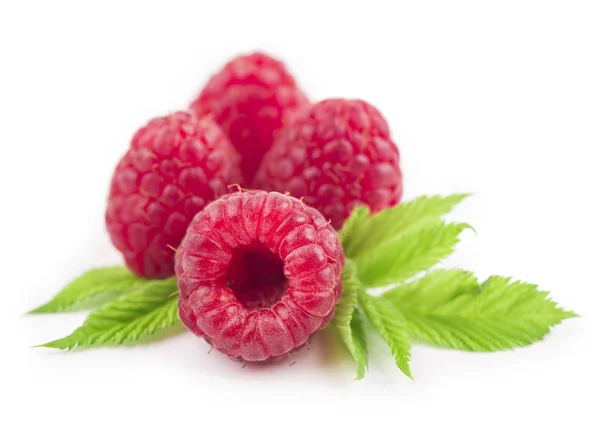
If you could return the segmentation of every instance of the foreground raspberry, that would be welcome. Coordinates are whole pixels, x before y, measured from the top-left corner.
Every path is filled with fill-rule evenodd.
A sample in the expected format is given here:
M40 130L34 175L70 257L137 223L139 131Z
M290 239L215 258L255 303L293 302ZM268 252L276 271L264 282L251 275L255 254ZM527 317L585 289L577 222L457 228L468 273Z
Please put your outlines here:
M176 268L180 296L179 312L182 322L195 334L203 337L218 350L235 359L251 362L258 362L281 356L304 344L310 335L327 324L331 318L342 291L341 273L344 263L344 258L337 234L320 213L294 198L277 193L254 191L226 195L211 204L194 218L177 253Z
M399 152L391 137L386 121L375 107L361 100L330 99L320 102L305 110L289 125L281 130L271 151L265 156L254 181L254 187L270 191L287 192L321 211L326 218L331 220L334 228L339 229L354 207L365 203L375 212L399 203L402 195L402 176L399 164Z
M263 156L272 144L274 134L297 109L308 106L307 98L297 86L293 78L289 73L283 63L261 52L235 58L209 80L197 99L191 106L199 115L210 114L222 127L242 157L241 168L246 181L251 182Z
M136 274L151 278L164 278L174 274L174 253L170 247L178 246L191 219L208 203L226 192L227 185L240 182L239 157L232 146L216 123L206 117L199 120L194 113L178 112L168 116L154 119L135 133L129 150L120 161L113 175L106 214L106 224L114 245L123 253L127 266Z

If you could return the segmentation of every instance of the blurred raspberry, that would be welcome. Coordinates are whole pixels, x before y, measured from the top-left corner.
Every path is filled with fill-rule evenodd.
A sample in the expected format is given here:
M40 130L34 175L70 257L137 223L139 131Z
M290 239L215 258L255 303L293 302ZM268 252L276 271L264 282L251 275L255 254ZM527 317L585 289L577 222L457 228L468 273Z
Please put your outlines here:
M251 182L263 156L272 145L274 134L298 109L308 106L308 100L299 88L283 63L263 53L254 53L234 58L209 80L197 99L189 106L200 115L210 114L223 129L242 157L241 168L246 181Z

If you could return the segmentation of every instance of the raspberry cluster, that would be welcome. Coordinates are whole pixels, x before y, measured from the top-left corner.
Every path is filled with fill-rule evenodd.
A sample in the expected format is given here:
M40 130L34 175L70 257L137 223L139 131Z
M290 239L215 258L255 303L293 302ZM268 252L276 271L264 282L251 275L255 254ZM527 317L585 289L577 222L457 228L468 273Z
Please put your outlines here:
M329 324L341 295L344 255L336 232L357 205L367 205L374 212L398 203L403 195L399 153L385 119L375 107L361 100L331 99L311 104L282 62L260 52L236 57L211 78L187 111L152 119L134 135L128 150L116 167L110 189L105 221L112 241L133 273L156 280L178 274L180 318L187 328L233 359L254 362L276 359L303 345L313 333Z

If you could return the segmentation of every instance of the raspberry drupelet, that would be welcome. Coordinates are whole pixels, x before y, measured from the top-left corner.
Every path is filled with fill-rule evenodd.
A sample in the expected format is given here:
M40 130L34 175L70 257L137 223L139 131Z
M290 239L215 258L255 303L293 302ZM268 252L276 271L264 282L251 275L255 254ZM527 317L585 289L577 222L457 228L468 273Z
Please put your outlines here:
M190 107L200 115L210 114L223 129L242 157L241 167L245 180L250 183L264 155L272 145L274 135L294 114L298 109L309 106L308 100L282 62L261 52L235 57L210 79L197 98Z
M274 192L248 191L226 195L210 204L194 218L176 254L176 267L179 291L179 313L182 321L188 329L231 358L248 362L261 362L279 357L304 344L313 333L327 325L333 315L342 292L341 272L344 265L344 257L337 233L319 212L295 198Z
M266 154L256 175L253 187L270 191L287 192L319 210L332 224L335 229L340 229L344 221L357 205L368 205L373 212L395 205L402 199L402 175L399 164L400 157L398 149L392 140L386 120L375 107L361 100L329 99L318 103L300 113L291 124L281 130L271 150Z
M194 112L177 112L167 116L153 119L135 133L129 149L117 165L111 183L106 216L106 225L113 243L122 253L129 269L135 274L150 278L164 278L174 274L174 253L171 247L178 247L190 221L207 204L226 192L228 184L241 183L241 172L239 168L239 156L217 124L208 117L198 118Z

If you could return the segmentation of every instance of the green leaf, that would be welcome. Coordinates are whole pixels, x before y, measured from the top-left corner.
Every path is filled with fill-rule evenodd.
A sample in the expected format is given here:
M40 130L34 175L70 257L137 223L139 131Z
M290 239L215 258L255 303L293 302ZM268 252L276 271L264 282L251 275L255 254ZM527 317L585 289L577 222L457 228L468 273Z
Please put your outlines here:
M116 345L137 341L146 336L171 326L179 322L176 293L177 289L176 279L172 278L164 281L157 281L144 285L135 291L124 295L114 301L91 313L82 326L77 329L69 336L41 345L43 347L66 349L82 348L93 346Z
M373 297L368 295L363 291L359 291L358 297L360 305L375 328L389 346L398 367L405 375L412 379L409 363L411 357L410 350L410 342L406 327L406 322L401 312L394 308L394 306L385 299L381 297Z
M360 283L357 278L354 264L351 260L347 260L343 272L343 292L342 297L336 307L336 312L333 319L333 323L339 334L344 344L356 362L357 368L357 373L356 380L364 379L365 370L367 363L367 351L366 340L360 316L360 312L356 309L358 291Z
M452 208L468 196L467 194L457 194L444 197L440 196L423 196L416 199L382 211L370 217L366 207L356 209L344 225L340 233L345 254L350 258L368 253L391 240L405 234L415 232L439 222L442 216L450 212Z
M83 303L88 303L101 296L107 301L119 295L132 290L149 281L134 275L124 267L104 267L90 270L74 280L66 286L50 301L28 312L28 314L53 313L66 311L81 307Z
M347 246L352 246L360 238L364 228L368 226L370 218L369 216L370 212L368 206L359 206L353 210L351 214L344 223L342 228L339 232L340 238L345 251L348 249Z
M441 223L432 227L428 227L416 232L389 239L375 250L353 258L357 266L359 280L369 287L377 287L402 282L420 272L428 269L452 253L462 231L470 226L464 223Z
M364 319L360 309L355 309L353 313L350 325L355 351L353 354L357 363L357 375L355 379L358 380L363 379L365 371L368 367L368 362L367 360L368 354L366 336L364 328Z
M398 286L382 296L406 317L408 331L412 337L422 341L443 347L472 351L494 351L529 345L542 339L549 332L551 327L576 314L558 307L557 303L548 298L549 292L539 291L535 285L496 276L491 277L481 286L472 274L461 270L435 270L416 282Z

